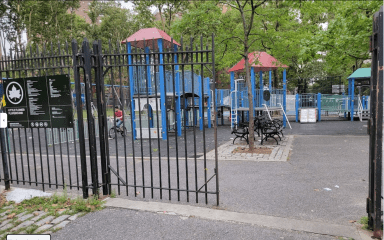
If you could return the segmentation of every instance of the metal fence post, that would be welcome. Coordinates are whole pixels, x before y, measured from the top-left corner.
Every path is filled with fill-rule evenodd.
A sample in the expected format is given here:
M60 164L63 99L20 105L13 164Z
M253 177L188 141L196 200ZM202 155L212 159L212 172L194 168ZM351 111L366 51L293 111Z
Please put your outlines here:
M7 153L7 149L5 141L5 130L7 129L0 129L0 133L1 149L2 155L3 169L4 175L5 189L8 190L10 189L10 180L8 164ZM0 112L2 112L1 110Z
M89 194L88 193L88 182L86 161L85 144L84 126L83 117L82 105L81 92L81 86L79 69L77 55L78 57L78 46L76 40L72 41L73 62L73 66L75 86L76 96L77 108L78 124L77 122L78 128L79 141L80 151L81 168L82 178L82 182L83 198L88 198Z
M382 224L383 225L381 203L382 199L382 160L383 128L383 48L383 5L380 10L374 14L373 21L373 32L371 39L370 50L372 54L372 61L370 87L371 96L370 105L370 118L368 123L369 141L369 189L367 201L368 224L373 230L373 237L381 239L383 235Z
M91 168L92 186L92 190L94 195L98 194L98 186L99 188L98 179L97 156L96 142L95 129L94 117L92 113L92 108L91 103L93 102L92 93L92 87L91 64L91 56L89 42L85 37L82 47L84 64L84 70L85 78L84 76L85 89L86 105L88 125L89 152L90 158Z
M95 41L93 44L93 48L96 59L95 81L96 85L97 106L99 131L100 150L100 154L102 175L103 195L110 195L110 176L109 159L108 134L108 128L106 110L105 95L104 84L103 69L103 65L102 50L101 41Z

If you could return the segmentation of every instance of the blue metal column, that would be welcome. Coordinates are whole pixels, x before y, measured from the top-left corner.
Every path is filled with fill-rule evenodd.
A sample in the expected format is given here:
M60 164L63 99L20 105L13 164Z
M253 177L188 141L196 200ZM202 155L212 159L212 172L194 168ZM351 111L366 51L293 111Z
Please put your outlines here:
M204 110L204 91L203 93L202 88L203 80L200 75L198 78L198 82L199 86L198 91L200 93L199 102L199 124L200 130L203 130L203 120L204 114L203 116Z
M272 91L272 72L270 69L269 74L269 91Z
M235 85L234 76L234 72L230 72L231 86L231 92L235 90Z
M259 107L262 107L263 101L263 89L264 87L263 84L264 86L263 81L263 77L262 77L263 75L261 70L259 73L260 92L259 97Z
M356 80L352 78L351 85L351 121L353 121L354 115L354 80Z
M151 78L151 73L150 69L149 54L150 50L149 47L146 47L145 50L146 55L147 73L147 81L148 91L148 95L152 95L152 90L151 83L152 85ZM153 113L152 108L149 104L148 109L150 120L150 124L149 128L153 128Z
M321 93L318 93L317 98L318 115L318 120L320 123L321 119Z
M157 43L160 55L159 53L159 63L160 63L159 67L159 71L160 91L160 99L161 111L162 131L162 139L165 140L167 139L167 127L166 116L167 112L166 107L166 98L165 85L166 83L164 77L164 70L163 47L163 43L162 39L158 39Z
M237 96L236 94L232 94L232 91L236 90L235 89L234 72L230 72L231 85L230 96L230 108L234 102L235 104L235 99ZM230 115L231 127L233 127L232 116L233 113L231 108ZM236 109L236 106L235 107Z
M132 125L132 129L133 139L136 140L137 138L136 128L135 117L135 102L133 97L134 95L134 78L132 62L132 55L130 55L132 52L131 43L127 42L128 63L129 65L129 74L130 96L132 113L131 117Z
M177 134L178 136L182 136L181 116L181 105L180 86L180 80L179 65L175 65L175 67L174 69L176 73L175 76L175 94L176 92L175 107L176 118ZM174 54L174 63L178 63L177 54ZM177 53L178 49L176 44L174 44L174 52Z
M211 128L211 100L212 102L211 92L209 84L210 79L208 78L206 78L205 83L206 83L206 87L203 89L206 89L208 91L207 108L207 116L208 128Z
M283 107L285 113L286 111L286 88L287 90L286 81L286 71L284 68L283 73ZM285 129L286 126L286 119L287 118L283 117L283 125Z
M299 94L296 94L295 97L295 106L296 118L296 122L298 122L299 112Z
M365 104L366 106L366 96L363 95L362 98L362 106L364 111L366 108Z
M147 77L148 83L147 81L148 89L148 94L151 95L152 93L152 88L151 83L152 85L151 78L150 64L149 59L149 47L146 47L145 50L146 56L147 72Z
M269 84L268 89L269 87L270 94L272 94L272 72L270 69L269 74ZM270 106L270 99L268 102L268 106Z
M252 90L251 88L252 93L252 97L253 105L254 109L256 107L255 102L256 104L255 98L256 100L256 94L255 85L256 87L255 80L255 74L254 69L255 68L251 67L251 84ZM254 112L254 117L255 115L255 110Z
M215 112L217 113L218 104L217 100L218 92L216 88L215 89L215 100L214 98L215 104ZM218 127L218 114L216 114L215 120ZM213 84L215 84L214 82Z

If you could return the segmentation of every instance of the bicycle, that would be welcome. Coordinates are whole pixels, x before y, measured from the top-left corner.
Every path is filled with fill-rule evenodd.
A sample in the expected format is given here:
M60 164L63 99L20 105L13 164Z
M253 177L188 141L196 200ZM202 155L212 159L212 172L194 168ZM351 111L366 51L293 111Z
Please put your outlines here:
M109 130L109 137L112 139L114 139L118 133L120 133L122 137L127 136L127 130L124 125L123 122L119 128L115 127L117 126L112 126Z

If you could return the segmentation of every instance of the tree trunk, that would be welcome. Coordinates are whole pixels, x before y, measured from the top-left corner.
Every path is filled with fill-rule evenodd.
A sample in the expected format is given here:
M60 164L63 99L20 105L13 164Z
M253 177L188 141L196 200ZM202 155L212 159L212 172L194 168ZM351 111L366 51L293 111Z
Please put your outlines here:
M250 76L250 69L248 55L248 50L244 52L245 67L246 73L246 74L245 78L248 89L249 112L249 138L248 136L249 142L249 148L251 152L254 148L254 112L253 99L254 97L252 92L252 88Z

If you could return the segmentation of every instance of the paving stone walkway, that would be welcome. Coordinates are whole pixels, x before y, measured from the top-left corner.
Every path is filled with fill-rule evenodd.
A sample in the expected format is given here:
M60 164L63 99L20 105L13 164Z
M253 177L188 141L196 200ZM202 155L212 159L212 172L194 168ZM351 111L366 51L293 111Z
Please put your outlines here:
M249 148L246 141L238 141L237 139L233 145L233 139L224 144L218 147L218 161L224 160L228 160L232 161L235 160L258 161L287 161L289 154L290 149L291 151L292 142L294 137L295 136L292 135L283 137L281 141L280 140L277 146L275 140L271 139L261 145L257 138L255 144L255 148L267 148L273 151L269 154L263 154L241 153L234 153L233 151L240 146L245 148L245 149ZM214 149L206 154L206 159L215 159L215 154Z
M47 213L43 211L35 211L31 213L26 211L15 215L12 211L14 207L11 205L4 208L8 210L0 214L0 232L3 232L0 235L0 239L6 239L7 234L50 234L53 232L65 227L66 225L75 220L79 217L86 214L82 212L71 215L72 211L58 211L55 216L47 216Z

